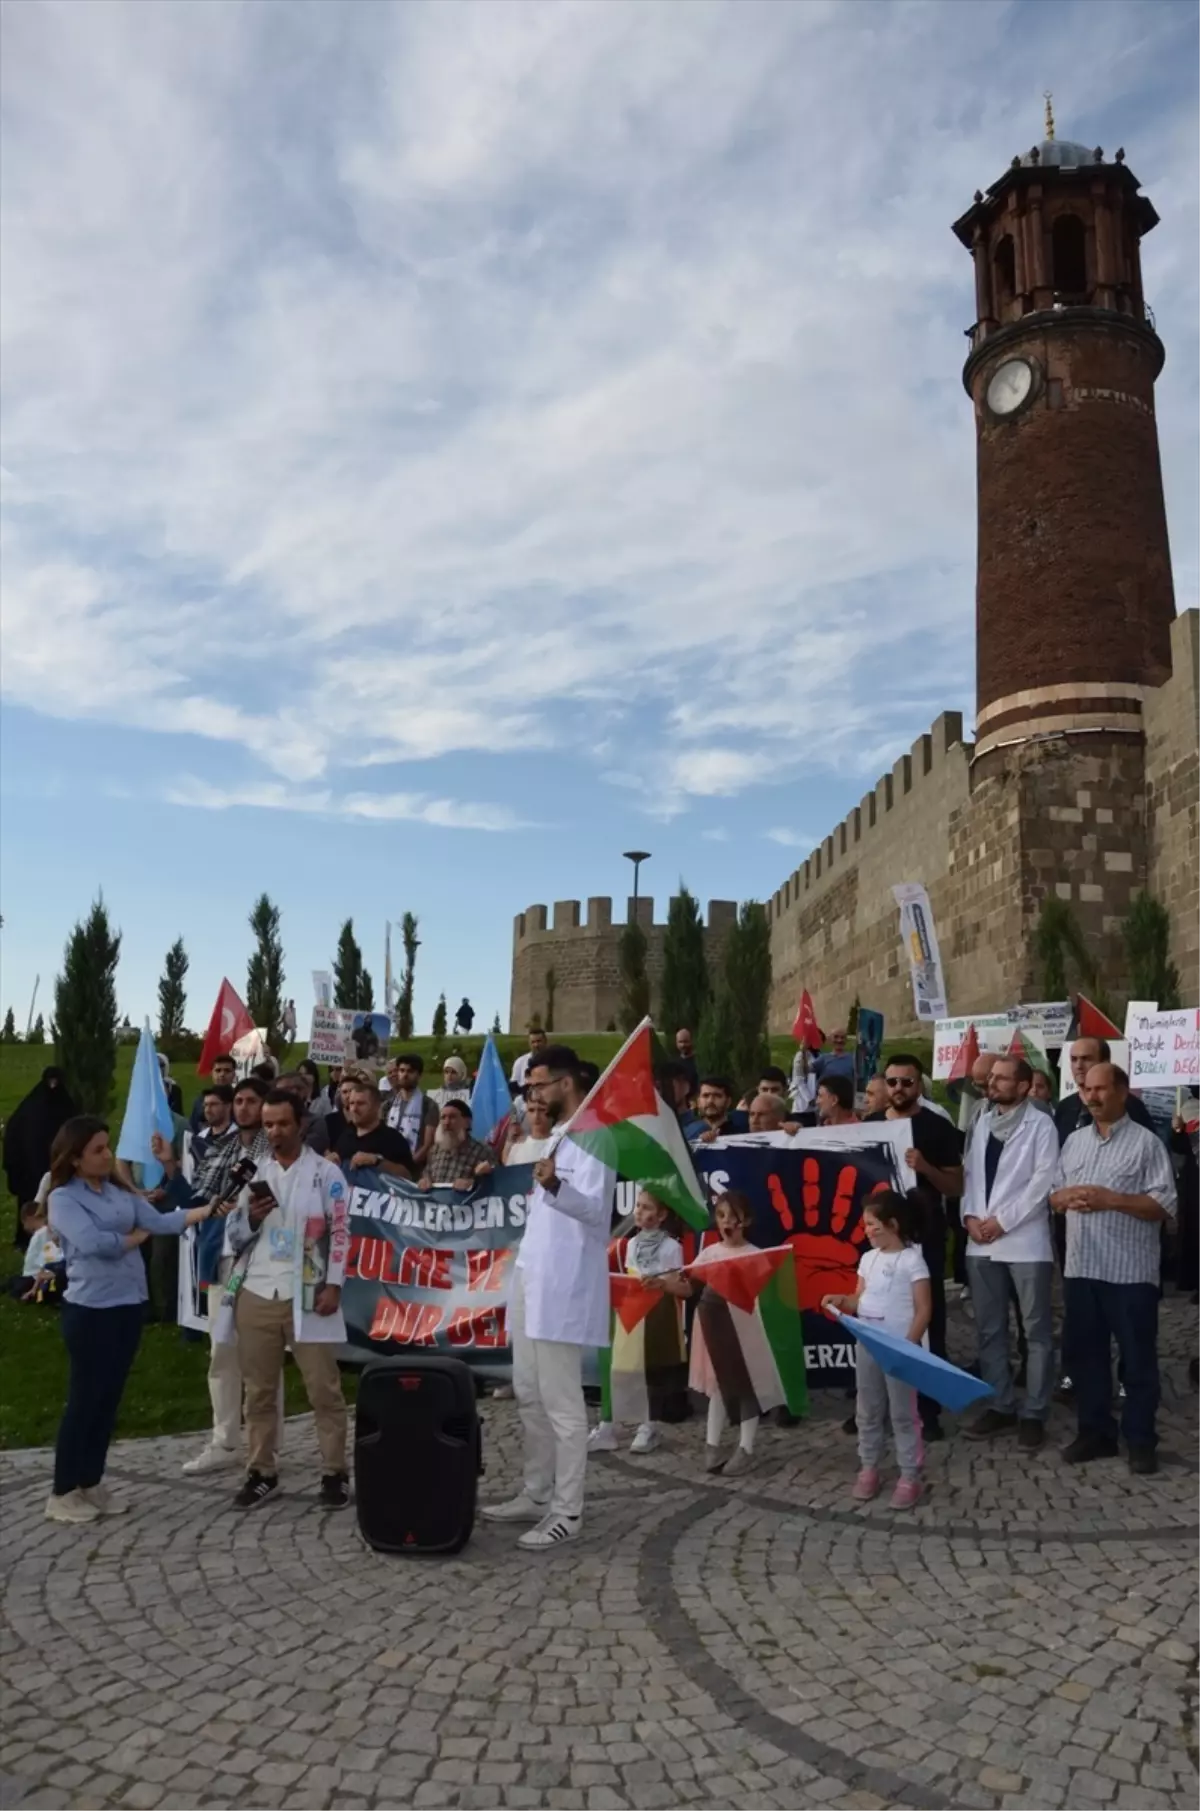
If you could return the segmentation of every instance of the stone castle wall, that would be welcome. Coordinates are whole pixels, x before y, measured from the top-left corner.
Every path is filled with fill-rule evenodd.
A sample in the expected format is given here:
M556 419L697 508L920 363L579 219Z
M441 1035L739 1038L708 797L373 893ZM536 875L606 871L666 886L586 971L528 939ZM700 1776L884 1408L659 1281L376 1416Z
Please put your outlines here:
M1181 976L1181 997L1186 1004L1196 1000L1200 959L1198 797L1200 790L1200 755L1197 726L1200 715L1200 613L1193 609L1176 618L1172 626L1172 678L1146 697L1143 708L1146 735L1147 849L1149 891L1167 907L1171 918L1171 954Z
M515 919L509 1032L524 1033L535 1014L546 1024L548 999L547 976L552 969L555 979L553 1030L563 1035L604 1031L617 1020L621 991L617 946L625 924L613 922L611 897L590 897L584 919L579 900L557 901L551 918L545 905L532 905ZM654 923L654 899L642 896L637 902L637 919L647 938L647 971L651 986L652 1012L657 1004L661 982L665 925ZM737 913L736 902L711 901L708 908L705 938L710 970L718 963L725 936ZM625 925L634 919L634 900L628 899Z
M891 888L900 881L922 881L930 895L952 1014L988 1010L1041 996L1032 945L1034 926L1048 893L1069 901L1114 995L1125 992L1125 957L1120 930L1134 892L1146 885L1172 912L1172 948L1187 1002L1197 998L1197 782L1197 612L1178 617L1172 631L1173 677L1144 695L1144 734L1052 735L994 750L981 762L963 741L961 717L944 714L769 900L774 974L770 1023L777 1034L790 1028L801 989L807 987L826 1030L844 1022L854 998L885 1013L890 1037L916 1031L908 969Z
M1032 937L1044 900L1052 892L1070 903L1114 996L1127 991L1121 927L1134 892L1145 886L1168 907L1184 1002L1195 1002L1200 961L1198 824L1200 615L1193 610L1175 619L1171 633L1173 677L1142 696L1141 733L1052 734L994 749L978 760L956 713L942 715L767 902L774 970L769 1029L784 1034L792 1024L800 991L807 986L826 1030L844 1022L854 999L884 1012L890 1037L918 1030L892 885L920 880L928 889L941 949L951 1013L982 1011L1042 997ZM510 1030L523 1031L535 1013L546 1018L546 971L556 973L555 1029L564 1033L602 1031L617 1018L620 984L611 899L593 898L584 917L578 900L531 907L515 920ZM642 898L637 911L647 938L653 1004L657 1003L664 925L654 923L653 900ZM732 901L709 905L710 964L737 910Z

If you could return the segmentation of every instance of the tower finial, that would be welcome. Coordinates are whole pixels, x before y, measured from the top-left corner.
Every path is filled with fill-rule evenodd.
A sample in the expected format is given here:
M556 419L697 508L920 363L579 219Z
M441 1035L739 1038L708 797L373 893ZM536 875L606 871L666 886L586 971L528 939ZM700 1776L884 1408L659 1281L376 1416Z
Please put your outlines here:
M1053 141L1055 137L1055 125L1052 102L1052 91L1044 91L1045 107L1045 136L1048 141Z

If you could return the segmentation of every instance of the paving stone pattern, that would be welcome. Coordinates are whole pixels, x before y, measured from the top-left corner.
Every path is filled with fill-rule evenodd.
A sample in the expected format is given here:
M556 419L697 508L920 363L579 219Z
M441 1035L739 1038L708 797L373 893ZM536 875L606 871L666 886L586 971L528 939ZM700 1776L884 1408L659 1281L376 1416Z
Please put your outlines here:
M957 1434L929 1451L927 1501L907 1516L847 1500L856 1462L842 1395L820 1394L804 1426L762 1429L759 1466L736 1483L703 1475L701 1423L676 1428L658 1454L592 1459L585 1536L543 1557L517 1552L513 1534L481 1524L462 1556L426 1561L381 1557L362 1544L353 1516L315 1506L316 1453L307 1417L288 1423L284 1493L255 1513L230 1510L232 1475L185 1480L178 1469L195 1440L132 1441L114 1450L110 1478L133 1512L77 1530L46 1523L47 1454L20 1453L3 1458L2 1803L34 1807L501 1807L604 1811L609 1807L1131 1807L1196 1805L1196 1407L1185 1364L1196 1345L1196 1309L1175 1297L1164 1303L1164 1468L1156 1478L1131 1478L1122 1460L1071 1470L1056 1454L1074 1424L1056 1407L1046 1450L1022 1456L1011 1439L982 1449ZM485 1403L486 1494L506 1492L518 1476L519 1432L512 1402ZM954 1342L969 1352L970 1328L954 1309Z

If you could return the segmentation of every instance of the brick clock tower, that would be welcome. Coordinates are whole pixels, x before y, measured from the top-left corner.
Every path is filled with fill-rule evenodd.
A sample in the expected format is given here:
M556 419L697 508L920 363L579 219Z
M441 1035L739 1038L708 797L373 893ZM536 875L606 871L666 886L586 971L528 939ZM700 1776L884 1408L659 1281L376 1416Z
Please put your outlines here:
M1028 952L1033 921L1049 893L1069 901L1107 978L1118 980L1124 965L1120 929L1131 895L1146 879L1144 699L1170 677L1174 602L1153 390L1165 356L1143 293L1140 244L1159 218L1123 158L1056 138L1048 103L1045 140L1009 168L953 226L975 264L976 320L963 376L975 412L978 476L977 711L972 790L979 857L1000 862L1020 916L1014 947ZM1027 958L1015 985L1036 986Z

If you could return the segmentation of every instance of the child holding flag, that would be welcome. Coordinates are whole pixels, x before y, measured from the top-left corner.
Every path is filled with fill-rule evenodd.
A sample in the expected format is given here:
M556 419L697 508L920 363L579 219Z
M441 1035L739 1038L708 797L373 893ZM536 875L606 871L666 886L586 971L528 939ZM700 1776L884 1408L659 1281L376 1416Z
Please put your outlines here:
M660 1420L667 1418L670 1397L686 1392L687 1381L681 1300L692 1292L680 1273L685 1260L682 1245L669 1231L670 1210L645 1188L638 1194L634 1214L636 1233L626 1244L624 1272L658 1294L658 1300L631 1331L615 1315L610 1376L611 1419L601 1419L589 1436L589 1451L613 1451L619 1446L618 1426L636 1422L637 1428L630 1450L637 1455L651 1452L661 1444Z
M820 1305L872 1322L919 1345L925 1342L932 1311L930 1274L920 1248L919 1207L910 1197L882 1187L866 1199L862 1221L871 1249L860 1260L857 1290L853 1295L827 1294ZM860 1503L872 1500L880 1491L879 1465L882 1458L889 1418L900 1476L891 1498L891 1508L910 1509L920 1500L924 1449L916 1388L886 1374L860 1343L857 1348L857 1421L860 1468L851 1496Z
M763 1412L786 1403L786 1397L762 1321L757 1299L749 1309L738 1304L739 1289L726 1294L727 1272L763 1253L745 1237L752 1220L751 1202L741 1191L730 1191L717 1198L714 1215L721 1241L703 1249L691 1267L692 1289L701 1291L692 1333L690 1388L710 1397L706 1437L706 1470L733 1477L751 1468L759 1418ZM721 1437L730 1420L739 1428L738 1446L728 1458L720 1446ZM712 1267L711 1282L702 1272Z

